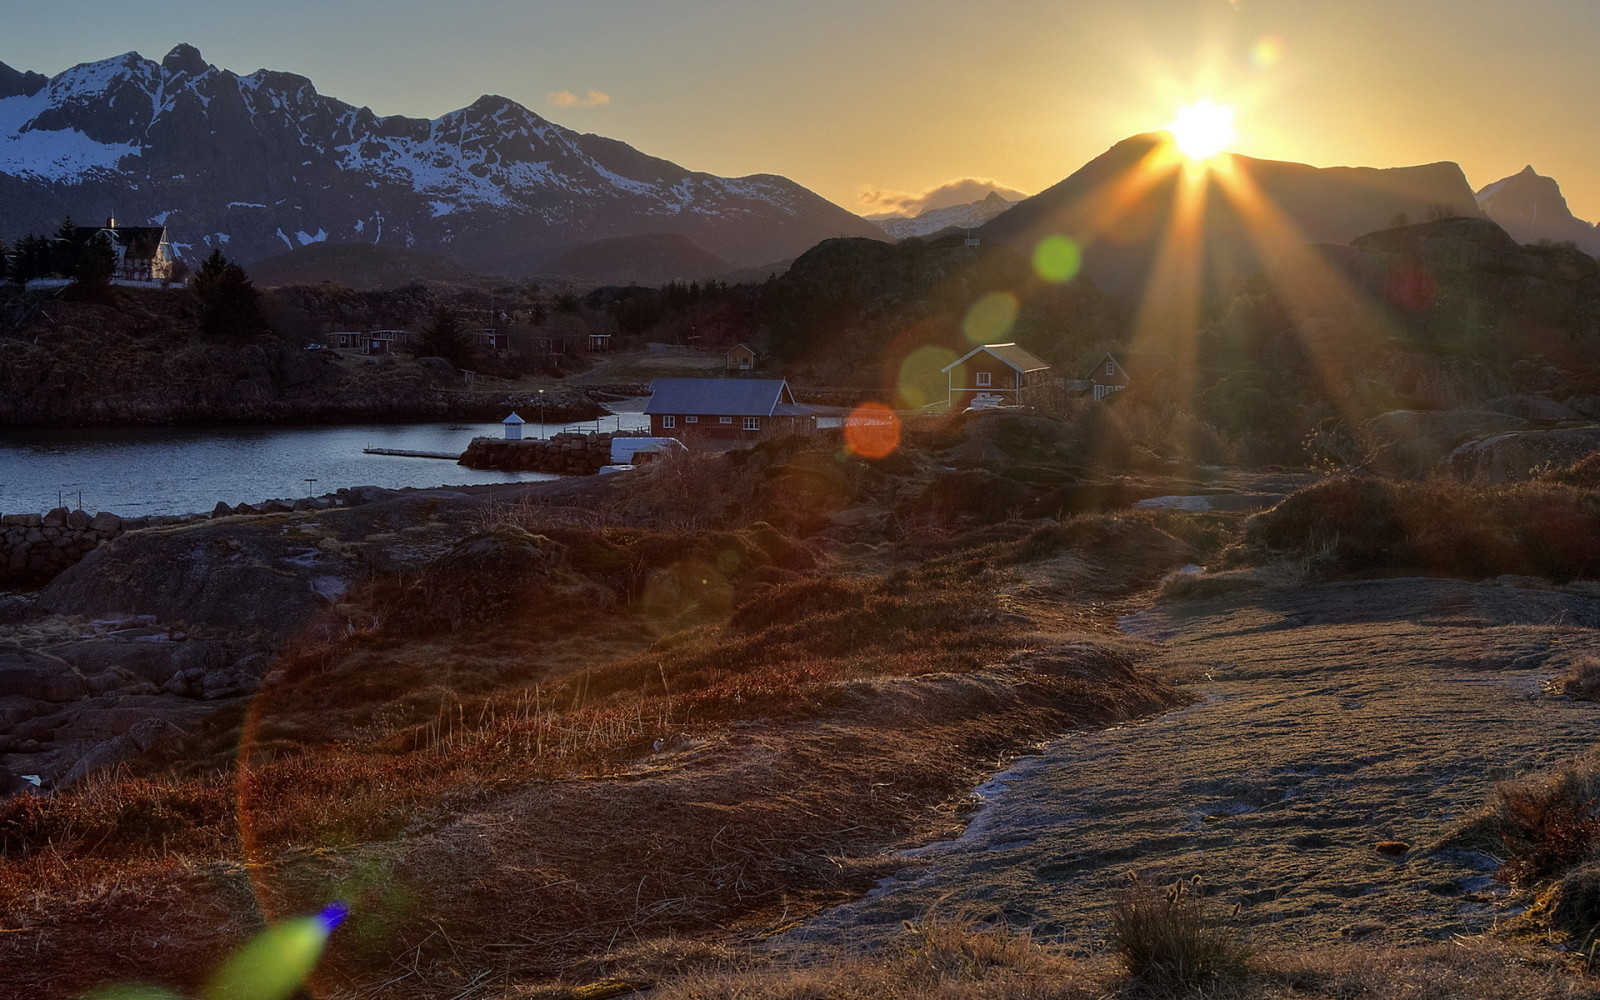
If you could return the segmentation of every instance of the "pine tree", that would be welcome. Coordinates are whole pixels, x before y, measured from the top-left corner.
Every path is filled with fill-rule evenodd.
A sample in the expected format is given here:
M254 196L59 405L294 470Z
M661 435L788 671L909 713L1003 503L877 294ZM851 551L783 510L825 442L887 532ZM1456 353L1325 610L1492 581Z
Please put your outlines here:
M19 241L13 256L10 277L16 285L24 285L30 280L46 277L50 273L53 253L51 240L29 232Z
M66 216L58 227L51 243L51 257L48 271L62 278L75 279L80 249L78 241L79 235L78 228L70 217Z
M75 266L75 280L70 289L73 298L88 301L96 301L108 298L117 263L117 257L109 236L103 232L99 232L81 247Z
M457 315L442 305L437 305L429 323L420 333L414 351L419 356L442 357L460 370L471 364L474 347L471 336L461 325Z
M219 250L213 250L195 274L192 287L202 306L201 331L210 336L243 338L265 332L267 324L260 302L260 295L241 266L226 259Z

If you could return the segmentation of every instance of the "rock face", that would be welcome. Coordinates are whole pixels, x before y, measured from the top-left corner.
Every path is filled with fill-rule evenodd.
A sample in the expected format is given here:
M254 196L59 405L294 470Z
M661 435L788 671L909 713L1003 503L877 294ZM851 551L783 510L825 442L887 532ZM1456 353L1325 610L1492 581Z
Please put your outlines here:
M432 120L385 116L321 95L307 77L262 69L245 77L208 64L192 46L178 45L159 63L132 52L69 69L49 79L0 67L0 215L15 232L50 232L65 214L96 222L114 205L123 223L163 223L192 258L215 246L245 262L310 244L347 242L445 249L456 262L480 271L527 275L560 251L601 238L666 232L682 235L719 257L750 266L794 256L827 235L877 233L870 224L787 179L765 174L731 179L690 171L610 139L572 132L503 97L485 95L468 107Z

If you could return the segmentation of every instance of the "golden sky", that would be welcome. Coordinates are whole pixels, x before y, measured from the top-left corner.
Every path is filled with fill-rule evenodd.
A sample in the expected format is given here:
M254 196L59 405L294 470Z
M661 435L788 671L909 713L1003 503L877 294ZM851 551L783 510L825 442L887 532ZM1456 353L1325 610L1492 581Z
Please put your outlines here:
M1238 108L1235 152L1314 163L1390 166L1454 159L1475 189L1530 164L1558 180L1579 217L1600 220L1595 98L1600 86L1600 3L1595 0L1056 0L791 0L782 4L745 0L390 0L386 2L175 0L153 6L91 0L54 5L0 0L0 62L45 73L133 49L156 59L180 40L197 45L209 61L243 73L263 66L309 75L322 92L385 114L432 116L466 105L483 92L503 94L564 125L609 136L695 169L729 175L783 173L853 211L870 211L877 195L918 194L962 177L985 178L1030 193L1056 182L1123 137L1166 126L1178 105L1205 98Z

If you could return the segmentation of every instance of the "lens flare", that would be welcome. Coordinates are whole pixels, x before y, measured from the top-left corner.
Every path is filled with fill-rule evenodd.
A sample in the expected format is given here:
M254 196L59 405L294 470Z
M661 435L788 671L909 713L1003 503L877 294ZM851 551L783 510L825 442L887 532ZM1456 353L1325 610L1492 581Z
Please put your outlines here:
M176 994L157 987L139 984L131 984L107 987L96 990L85 996L82 1000L181 1000Z
M202 995L205 1000L286 1000L302 987L320 960L329 934L344 918L347 909L337 902L315 916L290 919L270 927L234 952L212 977Z
M1006 292L993 292L985 294L975 301L969 309L963 323L963 331L967 339L974 344L985 344L1003 341L1010 332L1016 320L1019 306L1015 297Z
M1178 148L1190 161L1203 161L1221 152L1235 138L1234 110L1206 100L1179 109L1176 117L1169 127Z
M852 453L868 459L881 459L894 452L901 440L901 424L893 410L881 403L869 402L857 406L845 419L844 436L847 447Z
M1256 67L1264 70L1274 68L1282 59L1284 55L1284 41L1276 35L1266 35L1256 41L1252 49L1251 58Z
M958 359L956 353L948 348L926 345L912 351L900 362L895 388L898 404L905 409L919 410L932 403L947 400L948 382L943 369Z
M1033 265L1036 272L1043 279L1057 283L1068 282L1078 275L1082 262L1082 250L1077 242L1063 235L1050 235L1041 240L1035 247L1033 255Z

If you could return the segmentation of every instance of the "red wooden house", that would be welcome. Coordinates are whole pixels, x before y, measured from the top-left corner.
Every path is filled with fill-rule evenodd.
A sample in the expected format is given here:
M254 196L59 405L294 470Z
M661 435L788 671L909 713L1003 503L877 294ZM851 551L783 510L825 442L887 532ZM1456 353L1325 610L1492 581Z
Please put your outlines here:
M683 439L693 437L728 440L757 439L774 434L810 432L815 429L816 418L811 408L797 403L785 380L738 378L659 378L651 383L652 395L643 412L651 418L651 435Z
M1026 401L1027 390L1048 380L1050 365L1013 343L981 345L941 370L947 374L950 409L958 411L974 405L1015 405Z

